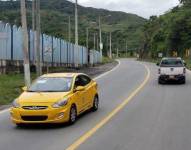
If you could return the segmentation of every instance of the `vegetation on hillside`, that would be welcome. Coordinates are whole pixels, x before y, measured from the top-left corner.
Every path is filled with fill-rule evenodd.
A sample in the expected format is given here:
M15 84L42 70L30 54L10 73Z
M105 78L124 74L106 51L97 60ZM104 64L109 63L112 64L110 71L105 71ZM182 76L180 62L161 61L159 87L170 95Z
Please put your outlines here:
M108 49L109 43L109 34L110 30L112 33L113 51L117 47L122 50L125 50L126 42L127 40L128 49L133 49L138 48L140 44L141 26L145 23L145 19L133 14L130 14L122 12L115 12L102 9L98 9L86 7L79 6L79 33L80 39L79 43L82 45L86 45L86 28L89 28L90 32L90 38L89 42L90 48L93 48L93 35L95 31L98 36L98 19L100 15L101 17L103 33L103 40L105 44L104 46L105 54ZM41 0L41 22L42 32L59 37L63 38L68 40L68 17L71 16L72 34L72 42L74 42L74 4L66 0ZM19 0L14 1L12 0L6 1L0 1L0 20L14 24L20 25L20 10ZM31 28L31 1L27 1L28 15L28 24Z
M166 56L172 56L174 51L175 51L179 54L177 55L182 57L185 56L186 50L190 49L191 47L191 10L190 8L191 4L191 0L180 0L180 5L174 8L165 14L159 17L155 16L150 17L149 21L144 25L143 31L143 38L141 56L144 57L156 58L157 57L159 52L161 52Z

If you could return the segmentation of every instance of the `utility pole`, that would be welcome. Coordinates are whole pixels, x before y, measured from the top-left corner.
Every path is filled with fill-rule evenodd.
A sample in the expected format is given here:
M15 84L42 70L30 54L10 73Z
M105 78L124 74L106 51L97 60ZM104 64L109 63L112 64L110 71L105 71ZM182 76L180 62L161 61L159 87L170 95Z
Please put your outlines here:
M86 46L88 50L89 48L89 28L87 28L86 31Z
M94 32L94 51L96 48L96 34Z
M126 41L126 57L128 57L128 50L127 43L127 39Z
M116 49L117 53L117 59L119 56L119 49L118 48Z
M103 45L102 40L102 36L101 23L101 17L99 15L99 30L100 42L99 41L100 45L100 49L101 59L101 63L102 61L102 57L103 53L102 55Z
M23 46L24 62L24 72L25 84L28 88L29 87L31 82L30 79L31 81L30 76L30 64L29 57L28 42L28 32L27 27L26 12L26 5L25 0L21 0L20 2L21 8L21 16L22 26L23 42Z
M109 56L111 60L112 58L112 35L110 31L110 51Z
M100 49L99 48L99 36L100 35L96 34L96 44L97 42L96 46L97 44L96 48L97 46L96 50Z
M69 20L68 27L68 40L71 44L71 19L69 15L68 22Z
M76 0L75 3L75 48L77 56L76 60L77 58L76 63L76 67L78 67L79 63L78 65L79 61L79 57L78 59L79 56L78 53L79 55L78 46L78 39L79 41L78 36L78 5L77 7L78 3L78 0Z
M33 42L32 45L33 43L33 52L36 52L35 45L35 40L36 42L35 37L35 17L36 11L36 7L35 2L36 4L35 0L32 0L32 26L33 36L33 40L32 38ZM35 57L33 56L34 57L33 59L33 61Z
M35 0L32 0L32 30L35 31Z
M94 65L94 52L96 48L96 33L94 31L94 47L92 53L93 51L92 58L92 65Z
M40 54L40 34L41 30L40 27L41 29L40 24L40 0L36 0L36 55L37 63L36 61L37 74L38 78L42 73L41 63Z
M107 34L106 43L107 56L109 56L109 50L108 52L109 48L109 38Z

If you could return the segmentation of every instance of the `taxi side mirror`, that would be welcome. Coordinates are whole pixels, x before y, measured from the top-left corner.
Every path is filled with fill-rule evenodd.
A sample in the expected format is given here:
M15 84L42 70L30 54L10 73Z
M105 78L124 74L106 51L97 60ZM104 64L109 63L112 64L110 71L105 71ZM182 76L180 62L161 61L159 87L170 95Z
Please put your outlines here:
M75 90L76 91L84 91L85 89L86 88L82 86L78 86Z
M25 85L23 88L22 86L22 89L25 93L27 91L27 87Z
M159 66L159 63L156 63L157 66Z

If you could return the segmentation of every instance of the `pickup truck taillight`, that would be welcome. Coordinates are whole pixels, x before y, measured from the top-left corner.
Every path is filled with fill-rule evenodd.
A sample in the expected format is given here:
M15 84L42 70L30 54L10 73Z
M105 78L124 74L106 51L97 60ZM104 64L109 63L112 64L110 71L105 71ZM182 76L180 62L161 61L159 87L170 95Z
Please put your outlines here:
M158 72L158 74L161 74L161 69L159 67Z
M186 74L186 68L184 68L183 71L184 74Z

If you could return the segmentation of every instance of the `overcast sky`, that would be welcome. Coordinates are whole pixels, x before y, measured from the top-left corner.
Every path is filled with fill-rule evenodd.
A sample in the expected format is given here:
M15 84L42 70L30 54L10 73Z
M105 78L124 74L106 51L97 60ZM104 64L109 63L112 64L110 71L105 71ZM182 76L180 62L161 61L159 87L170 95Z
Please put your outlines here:
M176 0L78 0L80 5L91 7L99 8L103 8L116 11L123 11L128 13L132 13L136 14L145 18L149 18L152 15L160 15L167 11L171 8L178 5L180 1ZM75 0L71 0L69 1L73 1Z

